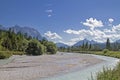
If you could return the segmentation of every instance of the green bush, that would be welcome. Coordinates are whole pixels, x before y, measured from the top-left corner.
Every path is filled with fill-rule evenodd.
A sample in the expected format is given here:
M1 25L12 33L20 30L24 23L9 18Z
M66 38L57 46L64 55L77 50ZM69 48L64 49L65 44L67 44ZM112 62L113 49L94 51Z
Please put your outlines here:
M55 44L52 42L48 42L46 46L47 48L47 54L55 54L57 52L57 48Z
M103 52L104 54L109 52L109 50L108 49L104 49Z
M120 63L113 69L109 69L103 68L103 71L98 73L97 76L97 80L120 80ZM92 78L92 80L93 80L93 79Z
M1 53L0 51L0 59L10 58L8 57L12 56L12 53L6 51L2 51Z
M49 54L55 54L57 52L57 48L55 44L55 43L47 41L48 40L42 40L41 43L42 44L46 47L46 53Z
M28 44L28 46L26 50L26 54L29 55L43 55L41 54L45 53L45 48L39 41L35 40L31 40Z
M24 55L26 53L24 52L12 51L14 52L10 52L14 55Z
M6 48L5 48L0 45L0 51L6 51Z

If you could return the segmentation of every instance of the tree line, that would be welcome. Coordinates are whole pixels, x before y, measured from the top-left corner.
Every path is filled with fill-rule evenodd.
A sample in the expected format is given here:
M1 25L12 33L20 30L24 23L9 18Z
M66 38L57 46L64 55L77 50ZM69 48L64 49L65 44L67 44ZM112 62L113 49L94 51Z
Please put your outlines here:
M107 38L106 43L98 44L92 44L87 42L83 42L82 45L78 46L73 46L65 48L67 47L59 47L58 50L60 51L64 51L62 52L66 51L68 52L77 51L101 51L105 49L107 49L113 51L119 51L120 49L120 43L117 42L111 43L109 38Z
M41 55L46 53L47 54L55 54L57 52L57 48L55 44L54 43L47 40L43 38L42 40L38 40L37 38L33 38L33 37L27 35L27 33L25 34L21 34L23 33L19 32L16 34L11 28L7 31L3 30L0 30L0 51L15 51L24 52L28 55Z

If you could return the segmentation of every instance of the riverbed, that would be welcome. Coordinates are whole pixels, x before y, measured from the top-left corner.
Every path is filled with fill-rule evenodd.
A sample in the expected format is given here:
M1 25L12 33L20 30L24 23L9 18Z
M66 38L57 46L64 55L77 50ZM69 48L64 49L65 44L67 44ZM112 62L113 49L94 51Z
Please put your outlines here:
M87 79L91 77L91 73L94 77L96 73L96 72L101 71L103 67L109 67L113 68L116 64L118 61L118 59L109 57L95 55L89 54L70 53L62 53L60 52L54 55L50 55L34 56L24 56L26 55L20 56L11 56L13 57L9 59L4 61L3 59L2 62L0 65L0 80L89 80Z

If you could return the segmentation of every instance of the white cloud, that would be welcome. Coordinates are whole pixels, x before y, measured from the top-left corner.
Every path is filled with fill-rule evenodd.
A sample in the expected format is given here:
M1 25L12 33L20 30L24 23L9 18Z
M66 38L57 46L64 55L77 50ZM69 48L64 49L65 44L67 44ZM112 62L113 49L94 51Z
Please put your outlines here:
M73 38L68 41L68 43L72 45L78 42L79 41L84 39L84 37L76 37L78 38Z
M44 11L46 12L48 17L52 17L53 11L52 9L49 9Z
M104 26L102 21L100 20L99 20L92 18L88 18L90 19L86 19L86 22L82 22L83 25L86 26L90 27L91 30L94 30L94 28L99 27L103 27Z
M104 29L104 32L109 34L113 34L120 35L120 24L116 25L117 26L113 25L111 29Z
M74 38L69 41L76 42L77 42L86 38L92 40L96 40L96 41L104 35L105 35L104 32L103 32L100 30L87 30L83 29L79 30L73 30L69 29L65 31L64 32L68 34L73 34L78 36L78 38Z
M49 14L48 13L48 17L51 17L53 15Z
M120 24L117 25L112 27L112 31L116 31L115 32L120 34Z
M120 39L120 24L119 24L115 26L111 26L113 27L110 29L105 29L99 30L101 29L90 30L86 29L76 30L69 29L65 31L64 32L71 35L72 34L76 35L77 36L79 37L71 39L71 42L77 42L78 41L86 38L90 40L94 40L98 42L102 42L100 43L105 42L106 42L106 39L109 38L110 38L111 42L115 41L116 40Z
M52 33L51 31L47 31L47 32L43 34L50 39L61 39L63 38L56 33Z
M86 19L86 22L82 22L83 25L90 27L90 29L82 29L78 30L70 29L65 30L64 32L70 35L71 35L72 38L66 41L64 41L61 36L60 37L57 33L53 33L50 31L46 32L44 35L48 37L50 39L55 42L60 42L66 44L70 46L81 40L85 39L85 38L89 40L92 40L103 43L104 42L106 42L106 39L109 38L110 38L110 41L113 42L119 39L120 39L120 24L116 25L111 25L113 26L109 27L109 30L106 26L106 28L104 27L103 29L97 28L95 27L100 27L104 26L102 21L99 20L99 22L97 19L89 18L91 19ZM111 22L111 24L114 20L113 21L110 17L109 22ZM59 41L58 39L62 39L62 40ZM94 29L95 28L97 29Z
M87 29L75 30L69 29L63 32L70 34L79 35L86 37L84 36L86 35L94 35L93 31L94 32L97 30L85 30Z
M87 30L83 29L76 31L78 30L67 29L69 30L65 30L64 32L69 34L73 34L78 35L86 33L87 35L87 33L91 33L90 30Z
M112 27L113 25L112 24L114 21L114 19L110 18L108 19L109 23L108 26Z
M110 18L108 19L111 24L114 20L115 19Z
M69 29L63 32L66 32L64 33L73 34L79 34L79 31L71 30L73 29Z
M51 9L47 10L44 12L51 13L54 11Z
M73 42L77 42L84 39L84 37L80 37L78 38L74 38L69 41Z
M63 43L70 46L74 45L76 42L72 41L60 41L58 42Z

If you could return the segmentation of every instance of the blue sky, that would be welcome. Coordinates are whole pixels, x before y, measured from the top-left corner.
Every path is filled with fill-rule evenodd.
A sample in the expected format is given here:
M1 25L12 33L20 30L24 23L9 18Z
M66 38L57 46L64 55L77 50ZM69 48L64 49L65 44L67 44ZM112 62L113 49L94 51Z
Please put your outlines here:
M0 0L0 24L5 25L3 26L9 27L14 25L27 26L32 27L38 30L42 35L47 37L50 40L56 42L62 42L71 45L78 41L83 39L86 38L90 40L92 40L92 39L99 42L105 42L106 38L110 38L111 40L111 42L116 40L119 39L120 31L120 4L120 0Z

